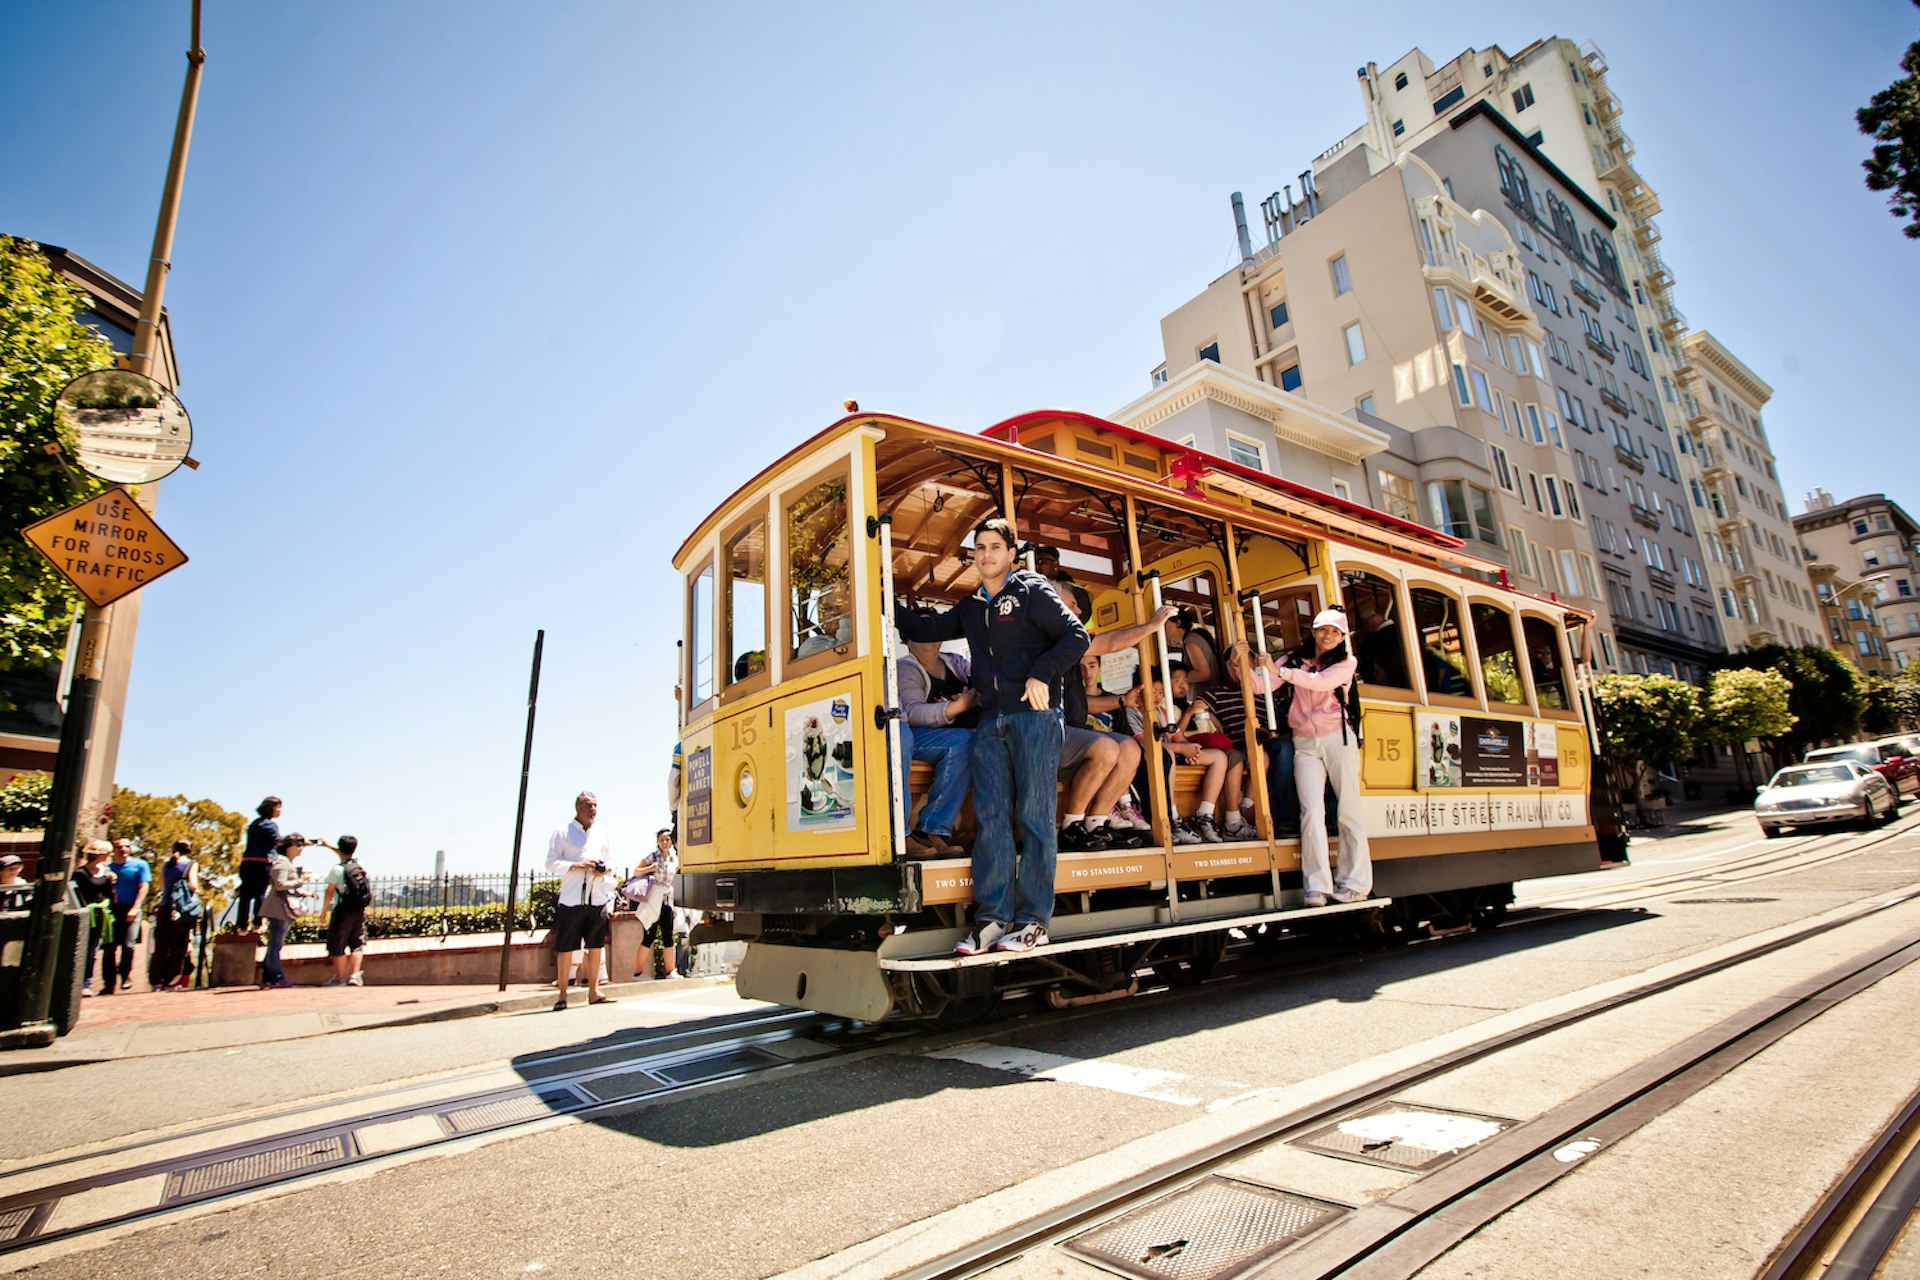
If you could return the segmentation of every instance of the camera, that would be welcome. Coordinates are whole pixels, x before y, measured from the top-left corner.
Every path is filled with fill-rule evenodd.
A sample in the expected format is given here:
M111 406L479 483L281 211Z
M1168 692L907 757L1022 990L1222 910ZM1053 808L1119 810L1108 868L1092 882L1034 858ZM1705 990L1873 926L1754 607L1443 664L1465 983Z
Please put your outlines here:
M609 870L608 864L601 861L596 860L591 865L596 872L604 874Z

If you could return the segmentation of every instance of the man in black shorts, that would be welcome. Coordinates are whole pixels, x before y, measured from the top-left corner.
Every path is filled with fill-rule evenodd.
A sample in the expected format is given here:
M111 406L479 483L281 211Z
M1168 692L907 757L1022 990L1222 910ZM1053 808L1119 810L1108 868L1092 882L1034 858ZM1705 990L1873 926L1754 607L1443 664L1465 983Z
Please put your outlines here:
M364 986L362 967L366 942L366 911L371 902L371 887L364 868L357 859L357 837L343 834L332 847L340 860L326 875L321 912L327 915L326 948L335 974L323 986Z
M552 939L559 992L554 1011L566 1010L573 951L584 947L589 1004L609 1003L614 998L599 993L602 952L610 934L610 915L615 886L612 857L604 828L596 828L597 799L592 792L582 792L576 799L576 817L552 835L545 866L561 880Z

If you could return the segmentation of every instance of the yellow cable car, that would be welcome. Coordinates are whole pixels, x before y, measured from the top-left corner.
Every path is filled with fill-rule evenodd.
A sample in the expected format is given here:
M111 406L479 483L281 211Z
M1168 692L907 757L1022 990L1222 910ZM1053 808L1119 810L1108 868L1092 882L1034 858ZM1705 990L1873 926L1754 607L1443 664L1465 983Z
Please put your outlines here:
M1505 586L1504 574L1440 532L1087 415L1046 410L971 435L883 414L852 412L764 469L699 524L674 557L686 583L680 702L684 767L677 805L682 872L677 901L721 919L714 934L750 941L737 981L741 995L874 1021L895 1013L959 1023L984 1015L1007 990L1042 989L1057 1004L1127 995L1145 972L1173 982L1205 976L1232 930L1253 931L1345 911L1378 930L1461 926L1498 917L1516 880L1592 871L1623 857L1624 841L1598 756L1589 686L1591 615ZM896 598L939 608L980 585L968 555L973 527L990 516L1008 516L1024 543L1050 545L1091 600L1091 633L1143 622L1162 601L1192 608L1223 652L1238 639L1274 652L1300 644L1317 609L1345 607L1360 665L1362 783L1377 897L1351 906L1303 907L1298 839L1276 832L1265 787L1250 781L1255 838L1178 844L1173 813L1191 813L1199 769L1143 770L1151 835L1144 847L1058 854L1051 945L1016 955L954 956L968 920L972 866L966 856L911 859L904 842L930 770L914 764L905 796L890 785L899 754L894 661L904 652L890 622ZM1247 779L1264 778L1263 734L1276 723L1270 700L1242 689ZM1152 639L1102 662L1102 682L1166 671L1164 645ZM1160 760L1153 714L1139 726L1145 758Z

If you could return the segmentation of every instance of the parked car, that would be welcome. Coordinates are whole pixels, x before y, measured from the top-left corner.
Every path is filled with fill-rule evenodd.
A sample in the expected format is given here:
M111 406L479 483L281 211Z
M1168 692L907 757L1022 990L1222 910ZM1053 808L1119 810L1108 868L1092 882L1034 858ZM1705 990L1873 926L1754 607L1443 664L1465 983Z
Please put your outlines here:
M1765 838L1777 838L1786 828L1856 820L1868 824L1893 817L1900 800L1887 779L1875 770L1854 760L1836 760L1790 766L1777 772L1756 797L1755 814Z
M1895 738L1813 750L1806 753L1802 761L1807 764L1852 761L1872 769L1886 779L1895 789L1896 797L1920 794L1920 756L1908 755L1906 738Z

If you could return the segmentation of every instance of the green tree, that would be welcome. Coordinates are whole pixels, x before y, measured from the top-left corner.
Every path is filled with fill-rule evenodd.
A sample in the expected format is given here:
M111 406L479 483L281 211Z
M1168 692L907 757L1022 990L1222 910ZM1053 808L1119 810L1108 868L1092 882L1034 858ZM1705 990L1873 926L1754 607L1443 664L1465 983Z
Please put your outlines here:
M1868 675L1864 677L1866 684L1866 707L1861 720L1861 731L1874 737L1887 736L1902 732L1915 720L1915 701L1920 689L1910 682L1877 675Z
M1718 671L1711 676L1704 708L1703 738L1733 747L1737 779L1743 787L1754 782L1748 775L1748 757L1743 745L1752 740L1778 739L1791 730L1796 720L1790 706L1793 685L1777 670L1742 667Z
M1869 190L1887 193L1891 214L1908 222L1902 233L1910 239L1920 239L1920 40L1909 46L1899 66L1908 74L1871 98L1869 105L1855 112L1859 131L1875 140L1870 159L1862 162Z
M1604 675L1595 684L1595 696L1600 710L1603 739L1623 797L1637 801L1649 766L1684 757L1693 751L1702 714L1700 695L1694 686L1665 675Z
M1776 767L1797 759L1808 749L1823 742L1850 739L1859 731L1868 696L1865 677L1850 661L1832 650L1817 646L1792 648L1774 645L1747 651L1728 660L1745 667L1772 669L1786 677L1792 686L1788 705L1796 721L1786 733L1763 740Z
M0 788L0 831L39 831L44 828L49 805L52 779L50 773L22 772Z
M74 376L115 363L112 346L74 318L93 306L91 298L59 277L34 243L0 235L0 669L59 661L79 595L41 554L17 535L17 531L80 500L98 487L62 459L72 454L74 442L53 409L59 393Z
M194 858L200 869L201 885L210 907L217 911L227 902L226 889L236 876L248 819L209 800L189 800L184 794L159 798L116 786L108 828L108 838L129 838L138 853L156 867L170 855L174 840L185 839L193 844Z

